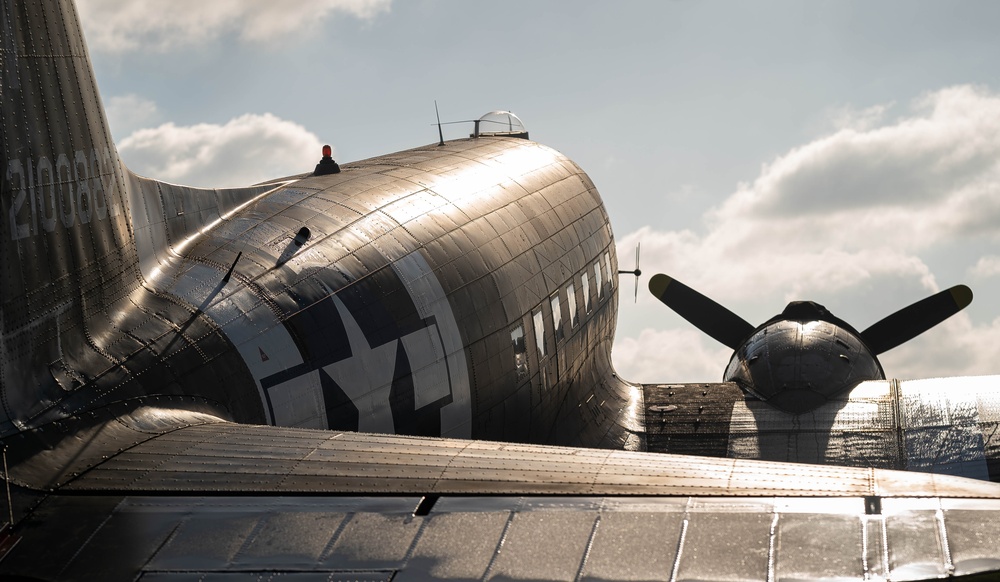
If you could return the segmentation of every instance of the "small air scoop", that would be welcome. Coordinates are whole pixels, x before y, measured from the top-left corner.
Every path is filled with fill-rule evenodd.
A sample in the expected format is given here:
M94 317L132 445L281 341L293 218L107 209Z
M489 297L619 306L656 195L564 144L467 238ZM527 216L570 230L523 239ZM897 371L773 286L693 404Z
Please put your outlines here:
M315 166L314 175L318 176L323 175L340 173L340 167L332 158L332 150L330 145L324 145L322 151L323 156L319 163Z

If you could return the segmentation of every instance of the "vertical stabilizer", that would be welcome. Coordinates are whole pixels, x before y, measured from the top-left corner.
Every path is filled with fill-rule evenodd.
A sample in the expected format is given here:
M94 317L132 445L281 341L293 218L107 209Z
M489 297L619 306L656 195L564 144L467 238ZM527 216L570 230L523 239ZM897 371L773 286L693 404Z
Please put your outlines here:
M113 306L141 283L129 216L122 169L106 121L75 7L70 0L0 0L0 133L3 151L0 198L0 301L0 377L2 402L0 431L3 435L52 417L59 402L88 379L88 374L114 365L91 334L95 321L113 322Z

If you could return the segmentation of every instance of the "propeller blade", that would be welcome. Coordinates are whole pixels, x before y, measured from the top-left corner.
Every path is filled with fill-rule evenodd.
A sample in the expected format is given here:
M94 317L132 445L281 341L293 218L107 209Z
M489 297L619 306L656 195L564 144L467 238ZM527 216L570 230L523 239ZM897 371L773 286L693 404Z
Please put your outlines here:
M921 334L962 310L971 303L973 296L971 289L964 285L957 285L905 307L877 322L861 332L861 337L876 356L883 353Z
M635 269L632 271L617 270L618 275L625 274L632 275L635 277L634 296L634 302L638 303L637 302L638 290L638 280L642 273L640 269L638 264L639 258L639 243L637 243L636 252L636 262Z
M709 336L734 350L754 331L754 326L718 303L685 285L664 274L656 274L650 280L648 285L652 294L682 317Z
M639 267L639 262L640 244L642 243L637 241L636 252L635 268L634 272L636 277L634 288L634 303L637 303L638 287L638 281L641 274Z

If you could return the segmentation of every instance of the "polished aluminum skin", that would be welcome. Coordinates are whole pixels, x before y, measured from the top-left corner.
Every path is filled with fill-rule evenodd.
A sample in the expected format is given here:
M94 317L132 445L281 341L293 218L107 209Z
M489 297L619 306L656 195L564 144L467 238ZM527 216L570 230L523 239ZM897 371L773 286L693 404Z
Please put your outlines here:
M735 351L725 372L724 379L732 382L778 409L792 413L803 413L822 406L837 394L868 380L880 380L885 378L881 365L856 332L829 321L802 313L797 319L783 319L764 325Z
M218 414L233 421L288 426L622 447L640 428L620 419L629 389L611 373L609 350L616 314L614 244L607 216L592 182L574 163L551 149L523 139L487 137L455 141L342 165L340 173L299 176L245 189L209 190L171 185L136 176L120 164L106 127L71 4L10 2L4 12L18 49L5 58L3 114L7 175L4 190L6 220L0 221L5 270L2 411L0 434L12 434L118 401L155 395L193 395L213 404ZM581 389L604 405L578 408ZM46 104L67 102L76 108L45 108ZM67 122L49 118L58 111Z
M10 477L35 488L14 487L17 544L0 563L0 571L28 573L46 579L144 579L195 580L254 575L307 580L426 578L456 579L487 578L568 579L911 580L970 575L1000 569L995 547L1000 511L1000 489L990 482L932 474L462 440L240 425L219 420L178 400L135 409L119 406L120 416L91 426L63 426L93 444L84 454L104 461L87 471L32 472L32 464L19 463ZM28 439L12 451L36 449Z
M76 511L75 530L91 539L88 548L74 554L66 536L39 537L36 529L20 543L47 543L55 559L39 560L15 552L5 561L9 568L36 573L38 579L135 580L178 581L213 580L334 581L345 580L748 580L991 580L990 572L1000 568L996 555L998 501L992 500L960 501L911 499L883 500L877 512L868 513L864 499L741 498L690 497L686 498L482 496L440 498L427 515L413 515L421 496L379 497L135 496L55 498L37 513L37 520L57 520L68 511ZM123 544L123 532L136 532Z
M112 142L71 0L0 1L0 128L4 158L0 198L0 412L7 524L0 532L0 574L41 580L426 579L918 579L997 572L997 478L995 378L950 380L944 397L936 385L877 380L846 389L807 414L790 414L741 391L735 384L637 386L618 378L609 362L618 293L613 235L599 193L582 169L560 153L520 137L483 135L338 165L303 159L303 174L240 189L195 189L137 176L122 165ZM816 466L759 460L830 462Z

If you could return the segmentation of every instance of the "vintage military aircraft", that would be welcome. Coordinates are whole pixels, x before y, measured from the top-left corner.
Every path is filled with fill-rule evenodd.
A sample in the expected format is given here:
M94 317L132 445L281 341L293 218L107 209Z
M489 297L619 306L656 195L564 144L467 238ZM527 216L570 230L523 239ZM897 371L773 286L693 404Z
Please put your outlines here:
M70 0L4 0L0 14L0 125L4 151L0 225L0 392L6 527L0 536L0 575L29 580L402 580L415 578L630 579L921 579L993 575L999 571L1000 485L939 472L992 477L996 412L989 378L923 385L871 379L840 391L807 412L779 410L756 388L745 392L735 383L639 386L616 377L609 358L617 307L616 258L609 220L594 184L572 160L537 143L507 111L486 115L473 136L341 165L325 153L313 171L241 189L195 189L137 176L122 165L109 133L74 6ZM775 458L827 465L766 462Z

